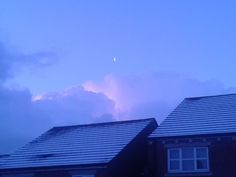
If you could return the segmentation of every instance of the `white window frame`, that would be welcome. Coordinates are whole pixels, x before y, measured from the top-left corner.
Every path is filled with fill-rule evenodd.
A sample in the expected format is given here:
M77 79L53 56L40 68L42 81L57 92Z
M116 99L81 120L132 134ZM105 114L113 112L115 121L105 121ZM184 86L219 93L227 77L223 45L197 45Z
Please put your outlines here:
M70 176L73 177L94 177L94 175L85 175L83 174L79 175L81 174L77 174L75 175Z
M209 162L208 147L178 147L176 148L168 148L168 172L171 173L186 173L205 172L209 172ZM192 158L187 158L189 159L183 158L182 157L182 150L185 148L192 148L194 151L194 157ZM183 170L183 168L182 161L185 160L193 160L194 162L194 170ZM196 156L196 152L198 148L199 149L202 148L206 149L206 154L207 152L206 158L199 158ZM176 170L170 169L170 161L173 160L178 160L180 165L180 169ZM206 160L207 162L207 168L205 169L197 169L197 160ZM170 151L173 150L178 150L179 152L179 158L177 159L170 159Z
M2 177L32 177L35 175L31 174L6 174L4 175L3 173Z

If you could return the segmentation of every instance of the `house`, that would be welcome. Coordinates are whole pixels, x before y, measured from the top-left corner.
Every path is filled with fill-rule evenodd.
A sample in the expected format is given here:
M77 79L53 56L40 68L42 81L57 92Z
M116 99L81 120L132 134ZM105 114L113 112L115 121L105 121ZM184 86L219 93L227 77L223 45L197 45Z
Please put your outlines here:
M149 169L153 177L166 177L170 176L175 177L179 176L184 177L186 176L191 177L236 177L236 94L229 94L227 95L209 96L203 97L187 98L182 101L179 105L161 124L149 137Z
M155 119L151 118L152 119L133 120L91 124L60 127L55 127L45 133L27 144L6 158L0 161L0 176L3 177L138 177L141 173L147 163L147 148L148 146L147 137L157 126Z

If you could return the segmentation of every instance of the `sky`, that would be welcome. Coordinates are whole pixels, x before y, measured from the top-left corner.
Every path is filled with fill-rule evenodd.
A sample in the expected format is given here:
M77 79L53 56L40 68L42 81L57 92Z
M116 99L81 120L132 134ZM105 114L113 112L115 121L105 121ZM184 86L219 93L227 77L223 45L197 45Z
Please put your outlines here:
M0 145L0 153L9 153L53 126L57 126L97 122L155 117L159 123L186 97L231 93L236 92L236 49L236 33L235 12L236 4L235 0L177 0L124 1L56 0L21 0L0 1Z

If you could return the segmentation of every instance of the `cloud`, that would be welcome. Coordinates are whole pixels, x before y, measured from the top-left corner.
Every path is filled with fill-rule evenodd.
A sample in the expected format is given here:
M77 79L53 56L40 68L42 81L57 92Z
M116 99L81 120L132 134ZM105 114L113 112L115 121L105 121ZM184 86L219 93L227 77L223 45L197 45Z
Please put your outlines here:
M15 89L4 86L5 81L14 76L19 69L19 68L33 66L48 66L54 63L57 59L57 55L52 52L40 52L32 54L24 54L0 42L0 131L0 153L7 153L24 144L25 143L53 126L71 125L72 124L87 123L113 120L114 109L114 105L113 101L103 94L87 91L81 86L74 87L58 92L41 94L34 97L28 89Z
M108 116L114 114L114 103L108 98L103 94L87 91L81 86L76 87L72 87L60 92L44 94L40 96L36 96L37 99L33 98L33 103L36 108L41 112L45 113L47 117L48 117L52 120L54 124L63 125L83 123L90 123L96 121L102 117L107 120Z
M30 54L26 54L22 53L11 47L6 43L0 42L0 145L0 152L6 152L13 149L31 138L36 136L51 125L52 125L52 121L45 116L43 112L39 112L38 108L32 104L32 96L29 90L27 89L18 90L4 87L4 82L8 79L14 76L15 73L21 68L28 66L47 66L52 64L57 59L57 55L52 52L41 52Z
M36 66L47 66L52 64L56 62L58 58L59 57L55 53L50 51L46 51L29 54L25 54L19 51L18 51L12 47L8 46L6 43L0 42L0 81L2 82L9 78L14 76L15 72L19 70L19 68L20 68L31 65Z
M19 67L32 66L47 66L53 64L58 56L51 52L43 52L32 54L23 54L0 43L0 138L0 153L7 153L15 149L53 126L57 126L106 121L131 119L151 117L156 117L159 123L168 115L184 97L221 94L235 91L235 88L225 89L224 85L218 81L201 81L180 75L167 73L148 73L140 75L123 76L113 75L107 75L101 82L88 81L81 85L71 87L58 92L50 93L46 93L34 96L31 93L28 89L15 89L4 87L4 82L15 74Z
M0 129L1 129L0 136L1 143L0 152L8 152L25 143L53 126L62 126L66 125L116 120L135 119L139 118L156 117L159 123L170 113L184 97L218 94L222 94L231 91L235 91L235 88L225 89L223 84L218 81L208 81L204 82L194 79L190 79L180 75L164 73L148 73L150 74L127 76L108 75L100 82L89 81L81 85L72 87L59 92L51 93L46 93L34 96L27 89L17 90L7 88L0 86L0 116L1 120Z
M75 124L87 123L105 121L111 121L113 118L114 105L112 101L108 99L104 94L89 92L78 86L78 87L67 89L61 92L43 94L35 100L29 90L16 90L3 87L0 87L0 131L0 153L8 152L25 143L53 126L61 126Z
M29 90L13 90L0 86L0 131L0 152L7 152L10 150L12 150L26 141L36 136L41 133L43 129L47 127L47 124L50 125L50 121L43 116L38 113L40 112L35 111L31 102L31 95Z
M103 81L97 83L92 81L88 81L83 84L83 87L87 90L96 93L102 93L115 102L115 112L114 116L119 119L128 119L150 117L156 117L159 123L161 122L180 101L186 97L209 95L229 93L236 89L235 88L225 89L224 85L219 81L214 80L204 81L200 81L196 79L189 78L181 75L168 73L148 73L141 75L125 76L109 75L105 77Z

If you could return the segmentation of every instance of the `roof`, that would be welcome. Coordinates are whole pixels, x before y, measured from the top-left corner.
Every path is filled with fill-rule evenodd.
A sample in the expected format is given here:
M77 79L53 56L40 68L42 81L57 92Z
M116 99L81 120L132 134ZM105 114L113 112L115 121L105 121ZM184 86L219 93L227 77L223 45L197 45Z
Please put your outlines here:
M150 124L156 123L155 119L151 118L152 119L147 119L102 123L82 125L59 127L55 127L50 130L18 150L9 157L0 167L0 169L27 168L36 167L46 167L70 165L104 164L108 163L115 157L136 137Z
M8 154L0 154L0 167L9 156Z
M209 96L188 98L184 99L177 107L160 125L150 136L152 138L184 136L193 135L202 135L217 134L232 133L236 133L236 94L226 94L228 95L223 95Z

